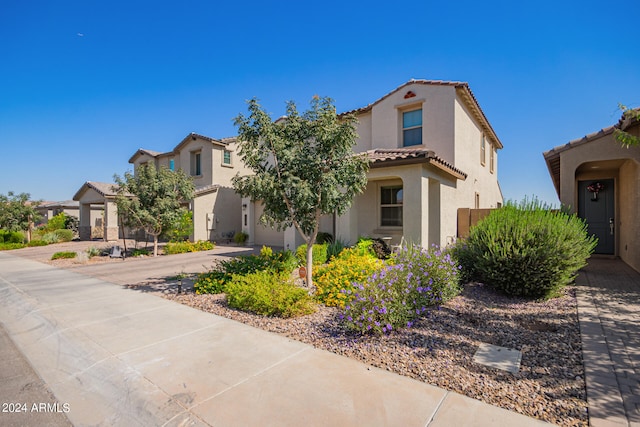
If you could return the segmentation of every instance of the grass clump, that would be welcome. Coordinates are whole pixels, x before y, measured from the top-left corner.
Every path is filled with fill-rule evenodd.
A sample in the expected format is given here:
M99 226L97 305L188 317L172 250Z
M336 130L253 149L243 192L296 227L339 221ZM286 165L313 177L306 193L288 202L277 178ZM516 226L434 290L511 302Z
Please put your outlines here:
M550 298L556 296L562 288L573 281L578 270L586 265L586 261L597 244L596 238L588 235L585 222L575 215L560 211L554 211L535 199L530 201L526 200L519 203L510 202L500 209L495 210L475 226L471 228L469 237L456 245L454 252L463 268L465 278L482 282L508 295L532 298Z
M76 252L70 251L60 251L62 252L57 252L52 255L51 260L64 259L69 259L76 258L77 254Z
M288 318L309 314L314 312L316 308L313 298L309 295L305 289L295 286L288 275L266 271L260 271L245 275L236 275L226 286L227 301L230 307L261 315Z

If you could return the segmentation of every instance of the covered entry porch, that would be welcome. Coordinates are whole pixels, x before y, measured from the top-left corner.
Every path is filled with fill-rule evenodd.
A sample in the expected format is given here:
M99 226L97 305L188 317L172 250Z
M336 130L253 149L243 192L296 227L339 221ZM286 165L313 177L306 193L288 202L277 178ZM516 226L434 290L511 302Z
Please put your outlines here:
M116 193L112 188L116 184L95 182L86 182L73 197L74 200L79 202L79 229L78 229L80 240L89 240L102 238L105 241L115 241L119 239L118 215L115 200ZM102 206L102 210L95 210L97 205Z

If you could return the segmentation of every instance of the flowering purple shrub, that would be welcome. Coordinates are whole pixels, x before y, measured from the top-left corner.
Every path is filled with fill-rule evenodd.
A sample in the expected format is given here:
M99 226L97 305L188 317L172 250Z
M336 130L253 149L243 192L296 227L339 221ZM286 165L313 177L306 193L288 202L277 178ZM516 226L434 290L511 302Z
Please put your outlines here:
M365 283L354 283L353 290L342 290L354 298L345 307L340 316L344 324L350 329L361 332L385 333L400 328L411 327L414 321L426 311L428 307L442 304L459 293L459 266L447 251L443 251L436 247L425 249L417 245L410 245L392 258L388 266L370 276Z

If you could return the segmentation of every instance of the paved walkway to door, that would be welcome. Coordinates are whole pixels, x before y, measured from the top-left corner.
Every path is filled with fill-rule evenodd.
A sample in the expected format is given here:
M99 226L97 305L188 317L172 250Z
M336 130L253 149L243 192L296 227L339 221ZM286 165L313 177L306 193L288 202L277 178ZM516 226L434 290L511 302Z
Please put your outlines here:
M640 274L620 260L592 258L577 278L578 290L578 308L584 358L590 425L594 427L623 426L640 427Z

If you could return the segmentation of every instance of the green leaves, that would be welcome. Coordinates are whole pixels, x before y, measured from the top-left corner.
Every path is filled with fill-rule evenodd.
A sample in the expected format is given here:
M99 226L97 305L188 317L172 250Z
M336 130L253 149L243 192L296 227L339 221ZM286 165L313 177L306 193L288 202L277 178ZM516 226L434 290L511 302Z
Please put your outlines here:
M10 190L6 195L0 193L0 229L12 231L23 231L29 229L29 222L35 222L42 216L37 212L36 208L40 202L29 203L30 194L26 193L16 194Z
M246 197L262 201L265 207L262 222L282 229L292 225L296 226L306 240L317 232L319 216L323 214L343 213L348 209L354 196L362 192L366 185L367 160L363 157L354 155L353 149L356 139L356 119L352 116L338 117L331 98L314 97L311 102L311 109L301 115L292 101L287 103L287 116L274 122L254 98L248 102L249 116L240 114L234 121L238 127L240 144L239 155L255 175L234 178L233 183L236 191Z
M502 208L496 210L472 228L468 240L457 243L454 253L463 267L466 279L479 280L509 295L537 298L541 297L546 298L555 296L559 290L574 280L577 271L585 265L596 244L595 238L588 235L585 222L576 216L552 210L535 200L525 201L519 204L509 203Z
M157 169L151 164L139 166L135 175L127 171L122 179L117 174L113 177L118 186L113 188L117 192L116 203L125 224L132 227L141 228L154 237L154 243L157 243L157 238L163 231L167 231L174 227L189 211L181 205L194 197L194 185L190 177L181 170L173 171L163 167Z
M615 128L614 135L616 139L623 147L628 148L636 146L640 146L640 137L632 134L621 129ZM623 112L623 120L634 121L632 120L640 121L640 109L633 109L619 103L619 107Z

